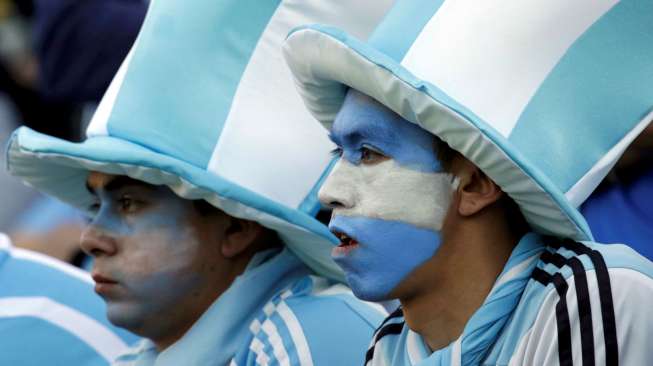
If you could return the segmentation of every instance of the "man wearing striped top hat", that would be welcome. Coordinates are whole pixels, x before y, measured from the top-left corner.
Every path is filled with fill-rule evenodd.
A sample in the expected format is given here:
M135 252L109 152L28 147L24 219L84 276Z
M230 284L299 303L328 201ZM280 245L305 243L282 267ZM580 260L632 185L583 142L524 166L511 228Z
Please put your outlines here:
M388 7L389 1L364 1L351 4L326 0L238 1L193 0L189 1L153 0L138 37L103 98L91 122L84 143L69 143L22 128L15 132L8 148L8 170L38 189L88 211L92 219L82 238L82 248L94 258L93 275L96 290L106 301L111 322L149 339L117 360L117 365L360 365L365 358L362 351L385 314L383 308L357 300L342 282L345 277L328 255L337 240L314 216L319 208L316 192L329 162L330 144L320 126L305 123L310 117L295 92L292 78L281 56L282 41L291 28L301 24L320 22L335 23L364 38Z
M366 43L336 28L312 24L292 31L283 50L308 110L329 129L338 160L319 193L322 202L334 208L330 228L342 241L331 255L344 270L355 295L366 300L400 299L401 307L387 318L375 334L366 355L366 365L653 365L651 304L653 300L653 264L626 246L597 244L577 208L593 190L627 146L653 119L653 32L653 2L640 0L612 1L444 1L398 1Z

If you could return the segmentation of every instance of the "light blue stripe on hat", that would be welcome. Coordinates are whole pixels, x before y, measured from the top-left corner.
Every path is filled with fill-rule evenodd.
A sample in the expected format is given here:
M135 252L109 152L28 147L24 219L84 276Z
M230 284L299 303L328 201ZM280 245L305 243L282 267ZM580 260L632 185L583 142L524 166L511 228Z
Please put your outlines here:
M385 19L376 29L369 38L369 44L392 58L397 62L401 61L423 29L444 2L444 0L416 0L412 1L398 1L390 11L392 13L405 13L405 17L394 17ZM410 23L403 22L399 23L403 19L411 19ZM417 2L421 4L418 6L414 5Z
M229 112L232 100L249 59L261 35L280 1L234 0L215 1L205 0L201 3L197 1L191 6L182 1L170 1L152 6L138 39L139 47L134 53L107 125L109 134L147 145L150 149L172 156L185 156L187 161L200 168L206 167L222 130L222 126ZM189 128L180 128L179 118L187 122ZM209 36L212 42L205 42ZM157 90L156 96L150 91ZM200 79L196 75L206 75Z
M588 29L575 43L560 61L540 87L522 114L509 139L566 192L572 187L620 140L633 128L633 121L640 121L650 110L650 105L653 98L653 86L644 81L653 79L653 33L648 19L653 12L653 3L649 0L640 0L619 3ZM553 134L556 138L542 138ZM647 76L642 77L643 69ZM542 144L543 140L551 143Z

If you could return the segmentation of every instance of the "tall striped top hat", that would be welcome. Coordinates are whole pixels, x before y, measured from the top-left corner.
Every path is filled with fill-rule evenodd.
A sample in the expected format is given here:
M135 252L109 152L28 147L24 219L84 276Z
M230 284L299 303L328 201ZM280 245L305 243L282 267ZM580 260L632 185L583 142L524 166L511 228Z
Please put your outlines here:
M580 240L591 239L591 232L577 209L607 173L627 146L653 117L653 0L608 0L546 1L400 0L387 15L366 44L337 28L315 25L294 29L284 45L284 53L305 103L314 116L325 125L331 124L343 101L347 88L351 87L371 96L403 117L436 135L477 165L517 202L530 225L538 232Z
M316 196L317 184L328 165L331 145L320 126L306 123L311 117L296 94L291 75L282 57L282 43L290 29L303 24L321 22L333 23L365 39L390 6L390 1L366 0L353 3L333 0L153 0L136 42L106 92L87 130L87 139L81 143L71 143L21 128L15 132L8 146L8 170L34 187L80 208L87 208L93 199L85 187L85 180L91 170L127 176L157 185L165 184L182 198L206 200L233 216L257 221L276 231L291 250L317 273L337 279L341 278L340 271L330 260L329 253L335 239L313 216L319 208Z

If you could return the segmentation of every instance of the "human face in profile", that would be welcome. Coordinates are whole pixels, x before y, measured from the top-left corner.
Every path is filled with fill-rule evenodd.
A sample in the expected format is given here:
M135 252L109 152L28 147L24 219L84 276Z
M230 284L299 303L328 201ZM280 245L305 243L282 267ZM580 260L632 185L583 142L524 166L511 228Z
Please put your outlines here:
M350 90L329 134L337 148L334 152L340 159L334 167L319 193L320 202L334 209L329 227L342 242L333 250L332 257L345 271L347 279L355 294L362 299L375 301L388 299L392 291L416 268L434 255L440 244L440 231L455 188L453 176L445 172L437 156L436 141L433 135L401 117L373 99L355 90Z
M220 238L227 226L227 216L205 216L199 213L192 201L182 199L165 186L156 186L126 177L92 172L87 181L87 185L95 200L92 209L92 218L82 237L82 249L94 258L92 276L96 282L95 291L106 300L108 317L111 322L135 333L153 339L164 337L176 338L190 327L220 293L217 288L227 277L225 262L219 251Z

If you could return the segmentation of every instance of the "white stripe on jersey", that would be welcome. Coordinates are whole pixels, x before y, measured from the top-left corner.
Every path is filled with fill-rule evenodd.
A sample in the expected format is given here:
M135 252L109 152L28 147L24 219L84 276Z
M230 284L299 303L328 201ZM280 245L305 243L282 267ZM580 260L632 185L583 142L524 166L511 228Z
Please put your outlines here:
M21 259L39 263L58 270L90 284L95 284L91 277L87 272L83 271L59 261L46 255L18 248L13 248L11 252L11 256L18 259Z
M23 316L41 319L49 322L73 334L92 348L108 362L112 361L128 348L122 340L103 325L94 319L72 308L45 297L9 297L0 299L0 317L19 317Z
M35 262L50 267L74 277L87 283L92 284L94 283L90 275L86 272L76 268L58 260L43 254L15 247L13 247L9 239L6 235L0 233L0 251L4 250L9 255L14 258Z
M298 320L292 311L285 302L281 301L277 307L277 311L285 323L290 333L292 340L295 345L301 366L313 366L313 362L309 347L301 326Z
M264 366L268 364L269 362L269 356L263 351L264 345L259 339L255 337L252 341L250 345L250 349L257 355L256 359L256 363Z
M268 337L269 342L273 348L273 352L276 358L278 363L282 366L290 366L288 354L287 353L282 340L278 332L277 328L274 324L270 319L266 319L263 323L261 328L265 333Z

